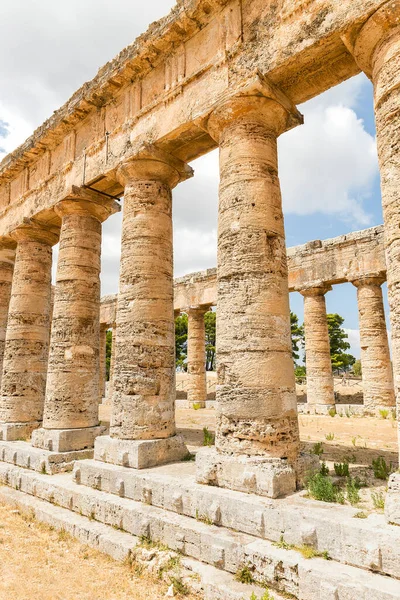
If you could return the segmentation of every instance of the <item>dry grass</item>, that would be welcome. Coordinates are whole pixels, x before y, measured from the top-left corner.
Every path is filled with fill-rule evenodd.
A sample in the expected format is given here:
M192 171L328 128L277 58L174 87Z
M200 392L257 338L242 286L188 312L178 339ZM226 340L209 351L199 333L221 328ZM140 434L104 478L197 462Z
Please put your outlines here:
M119 563L96 551L84 546L64 532L55 531L37 522L28 514L22 514L6 505L0 504L0 600L153 600L160 600L164 598L168 587L166 584L152 580L144 572L139 576L127 565ZM193 596L185 596L186 600L191 600Z

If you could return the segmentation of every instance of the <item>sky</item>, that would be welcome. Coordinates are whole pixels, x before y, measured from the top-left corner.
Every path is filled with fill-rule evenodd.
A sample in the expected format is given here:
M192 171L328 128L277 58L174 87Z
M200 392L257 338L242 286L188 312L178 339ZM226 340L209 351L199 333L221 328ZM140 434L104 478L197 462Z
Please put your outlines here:
M151 22L165 15L174 4L175 0L152 0L139 4L138 0L72 0L67 2L49 0L15 0L0 3L0 21L2 25L0 44L0 160L20 144L85 82L93 77L99 68L144 31ZM300 106L299 110L304 114L305 124L281 136L279 140L279 170L282 189L287 245L292 246L316 239L325 239L382 223L382 217L371 83L361 74ZM175 277L216 266L216 239L218 192L218 152L214 151L192 163L195 173L194 177L175 188L173 195ZM103 226L102 277L102 294L116 293L118 289L121 219L120 213L110 218ZM336 286L326 296L328 312L337 312L344 317L353 353L359 357L359 340L356 289L350 284ZM294 292L290 297L292 310L303 320L303 298ZM387 312L386 289L384 285L384 294ZM57 251L56 247L54 263L55 270Z

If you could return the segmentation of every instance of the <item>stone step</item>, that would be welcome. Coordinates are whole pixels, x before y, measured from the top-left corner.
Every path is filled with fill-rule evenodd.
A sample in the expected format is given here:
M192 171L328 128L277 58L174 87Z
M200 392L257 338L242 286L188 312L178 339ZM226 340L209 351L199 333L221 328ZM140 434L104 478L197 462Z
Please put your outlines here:
M400 579L400 528L387 523L382 514L371 514L366 520L353 517L361 510L352 507L314 501L299 494L283 499L275 500L225 489L201 485L195 482L193 462L168 465L155 469L135 470L93 460L84 460L76 463L73 474L74 480L83 485L112 494L142 502L186 516L199 519L262 539L278 542L282 535L287 543L299 546L309 544L319 551L327 551L332 558L342 563L389 575Z
M58 507L47 502L10 488L2 487L0 491L0 500L18 508L23 512L28 510L36 520L49 526L58 531L63 530L83 543L119 561L129 561L133 551L140 545L140 538L131 535L114 529L110 526L90 520L86 517L72 513L67 509ZM189 575L185 582L189 583L191 578L190 574L197 574L200 579L199 586L196 582L196 590L200 587L205 600L248 600L253 593L257 600L261 598L265 590L259 586L253 585L246 585L236 581L233 575L192 559L185 557L181 561L182 567ZM275 600L284 600L283 596L274 593Z
M320 558L306 559L299 552L278 547L270 542L247 534L237 532L144 503L124 498L76 484L68 473L51 477L0 463L0 481L18 490L79 514L139 537L144 537L165 544L170 548L192 558L233 574L246 568L256 582L276 589L278 593L287 593L300 600L400 600L400 581L382 575L373 573L351 566Z
M72 471L75 462L84 459L93 458L94 449L88 449L65 452L55 452L39 448L33 447L30 443L22 441L0 441L0 460L7 463L34 470L40 473L54 474L67 471Z

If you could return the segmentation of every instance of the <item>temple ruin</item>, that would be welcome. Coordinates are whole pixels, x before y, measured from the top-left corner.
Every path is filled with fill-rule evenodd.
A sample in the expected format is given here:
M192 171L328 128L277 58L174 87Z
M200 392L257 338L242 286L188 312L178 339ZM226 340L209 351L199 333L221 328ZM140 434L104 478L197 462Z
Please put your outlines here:
M126 558L137 540L145 537L165 544L192 559L195 572L201 562L208 565L204 585L207 600L250 598L251 588L235 588L232 575L246 564L253 581L300 600L400 600L400 474L390 474L384 514L358 520L352 506L326 506L299 493L307 474L320 466L316 454L301 451L290 330L289 291L299 291L304 298L309 410L324 413L335 405L326 321L325 295L333 285L351 281L357 289L363 369L364 405L369 410L397 405L397 428L400 416L400 235L400 0L178 0L174 9L104 67L24 143L0 163L0 362L2 366L0 401L0 482L6 486L1 495L119 558ZM384 226L286 250L278 166L277 138L283 133L304 123L297 106L362 71L373 82ZM175 280L173 276L172 189L194 175L189 162L219 147L218 269ZM215 446L200 448L190 464L184 438L176 432L174 311L188 312L190 400L204 402L204 311L217 305L217 374ZM100 299L100 259L102 223L118 210L123 196L123 218L118 298ZM100 423L98 410L104 387L106 329L114 327L110 430ZM306 544L333 559L308 561L299 554L276 546L283 538L295 548ZM391 329L391 358L389 353L381 286L387 280ZM51 287L52 246L60 242L55 289Z

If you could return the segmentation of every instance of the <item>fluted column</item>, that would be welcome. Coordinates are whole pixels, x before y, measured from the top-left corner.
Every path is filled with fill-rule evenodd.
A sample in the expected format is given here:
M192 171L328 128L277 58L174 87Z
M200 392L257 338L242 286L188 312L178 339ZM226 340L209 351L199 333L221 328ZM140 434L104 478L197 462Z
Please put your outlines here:
M207 395L206 362L205 333L205 326L204 315L210 309L207 307L200 307L187 309L188 321L187 357L188 377L188 387L187 398L189 402L198 406L204 408Z
M3 368L0 402L0 428L3 440L9 441L28 438L33 430L39 426L42 419L45 394L51 309L51 283L52 247L58 240L57 234L34 225L26 225L15 230L12 235L17 244L4 351Z
M106 374L106 357L107 335L108 326L101 323L100 330L100 345L99 349L100 355L99 385L99 402L101 403L103 398L105 394Z
M100 282L101 222L116 210L110 201L93 201L77 198L64 199L54 208L62 220L54 302L45 405L42 428L34 433L32 440L34 446L59 452L84 449L93 446L94 437L99 434L98 421L99 375L100 364L99 353L100 329L99 319L100 301Z
M307 404L311 412L325 412L335 404L334 393L334 385L330 352L330 343L328 330L325 295L331 288L330 286L322 286L300 291L304 298L304 325L307 383Z
M395 407L395 401L392 370L386 325L382 292L381 285L385 279L376 277L358 279L352 282L357 288L360 337L362 374L364 406L374 412L380 407Z
M1 240L0 243L0 389L1 387L1 380L3 368L3 363L5 342L8 316L11 293L15 256L15 248L16 244L11 240Z
M139 468L180 458L187 452L180 437L176 436L175 419L175 331L173 297L172 197L171 189L191 172L183 163L162 153L149 151L143 155L124 164L119 168L118 177L125 188L124 195L120 275L116 322L117 328L110 431L110 435L96 440L95 457L102 460Z
M295 482L288 472L288 465L294 465L299 455L299 436L294 368L292 354L286 249L277 157L277 137L293 124L301 121L299 113L286 101L284 107L280 101L260 96L245 96L233 99L214 111L207 124L209 133L218 141L220 149L220 176L218 225L217 340L216 451L208 449L199 454L197 478L199 482L275 496L293 491Z

